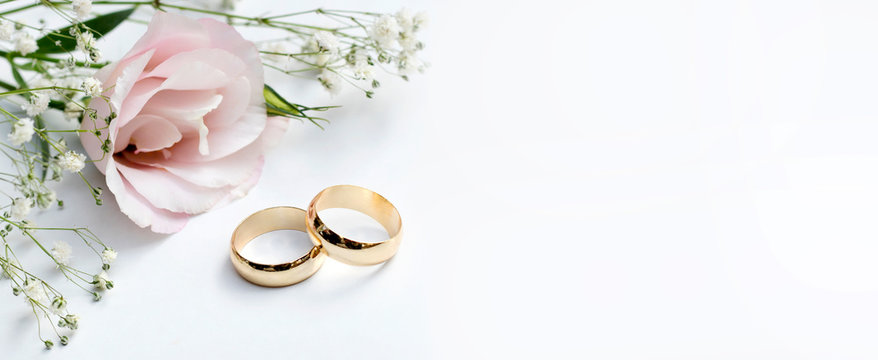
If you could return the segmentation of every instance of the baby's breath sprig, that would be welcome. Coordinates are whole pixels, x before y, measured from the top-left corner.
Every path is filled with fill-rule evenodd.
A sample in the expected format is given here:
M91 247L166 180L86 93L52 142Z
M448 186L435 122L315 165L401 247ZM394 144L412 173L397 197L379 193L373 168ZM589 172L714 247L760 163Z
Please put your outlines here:
M0 181L9 184L15 193L5 194L7 201L0 209L0 278L8 280L13 294L24 298L27 311L33 314L37 324L38 337L44 346L51 348L56 344L67 345L80 322L79 316L67 310L70 300L56 287L23 266L16 254L16 248L34 247L47 256L56 270L75 286L98 301L114 284L107 272L117 255L114 249L104 243L89 229L76 227L52 227L38 226L30 219L35 209L62 208L63 202L52 188L51 183L61 181L67 174L76 174L86 186L97 204L101 204L101 189L90 184L81 172L88 160L85 155L69 148L61 135L82 130L54 129L48 126L44 117L50 110L62 113L75 129L80 121L101 121L88 106L90 99L103 96L100 82L93 78L94 69L103 66L100 60L101 54L95 41L99 34L91 27L98 25L84 21L91 13L91 0L75 0L71 2L43 1L0 12L0 55L9 63L13 82L0 81L0 98L20 106L21 112L0 107L0 122L8 123L10 130L0 148L0 152L8 161L10 170L0 173ZM49 7L69 26L61 30L45 30L45 21L39 21L39 26L31 26L19 20L12 20L8 16L37 6ZM91 258L97 266L91 269L74 266L73 258ZM95 127L95 132L106 131L108 123ZM42 51L44 46L56 47L60 50ZM75 241L85 246L73 246L65 238ZM64 233L68 236L45 235L52 232Z
M308 73L316 73L315 79L331 94L338 94L345 84L355 87L371 98L380 86L378 70L408 80L412 74L424 72L428 65L419 58L418 54L425 47L416 35L428 24L425 13L413 13L405 8L393 14L338 10L315 9L315 10L233 22L237 26L261 26L285 31L288 35L280 39L262 42L262 50L265 65L289 75L300 77ZM331 26L313 26L287 21L291 17L311 14L330 20Z

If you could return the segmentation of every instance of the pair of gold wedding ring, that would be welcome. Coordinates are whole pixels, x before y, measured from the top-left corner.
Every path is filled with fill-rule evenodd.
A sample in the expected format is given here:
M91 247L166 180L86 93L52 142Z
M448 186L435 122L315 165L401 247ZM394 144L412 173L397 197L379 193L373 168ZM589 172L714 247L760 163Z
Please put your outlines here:
M372 265L386 261L396 254L402 238L402 225L400 216L396 208L382 196L368 189L351 185L337 185L325 189L315 196L309 205L307 211L294 207L272 207L254 213L241 222L231 236L231 260L236 270L245 279L260 286L275 287L293 285L310 277L320 268L326 256L351 265ZM263 264L248 260L240 254L241 249L252 240L260 235L277 230L299 230L307 233L314 245L308 253L291 262L280 264ZM345 208L355 210L370 216L384 227L390 237L386 241L374 243L361 242L343 237L326 226L317 213L330 208Z

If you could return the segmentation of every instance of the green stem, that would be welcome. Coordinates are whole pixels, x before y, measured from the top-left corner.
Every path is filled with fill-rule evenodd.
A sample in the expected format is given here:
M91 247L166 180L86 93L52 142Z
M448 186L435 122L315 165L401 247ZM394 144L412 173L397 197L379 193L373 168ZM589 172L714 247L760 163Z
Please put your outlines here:
M35 7L43 5L42 3L38 2L37 3L33 3L28 5L12 9L2 12L0 12L0 16L1 16L14 13L25 10Z
M0 50L0 55L8 58L25 58L41 60L55 63L59 63L66 60L51 57L47 55L38 53L33 53L23 56L12 51L12 53ZM103 68L106 64L102 63L101 64L95 63L86 63L81 61L77 61L76 65L80 67L87 67L97 69Z

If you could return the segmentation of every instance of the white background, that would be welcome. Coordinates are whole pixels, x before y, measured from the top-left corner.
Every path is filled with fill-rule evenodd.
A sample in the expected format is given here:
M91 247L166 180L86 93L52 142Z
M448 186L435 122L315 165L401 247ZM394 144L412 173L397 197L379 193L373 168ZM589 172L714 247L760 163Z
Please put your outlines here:
M32 319L18 297L0 296L0 350L3 358L27 359L37 356L77 358L365 358L814 359L878 359L878 186L878 20L878 7L872 1L642 1L563 1L475 1L289 2L295 11L318 6L393 11L402 6L430 11L432 22L425 35L430 71L408 83L386 80L373 101L352 90L332 99L310 86L284 85L287 91L300 91L302 103L346 105L328 114L333 121L326 131L294 122L282 145L269 155L261 182L245 199L193 219L183 232L163 238L138 228L120 213L109 193L104 207L95 208L74 178L60 185L68 208L37 217L39 224L87 225L120 251L111 274L117 286L96 304L77 294L70 307L84 318L70 345L44 354ZM236 223L255 210L274 205L305 206L320 189L340 182L366 186L388 197L401 211L407 234L398 255L383 267L353 268L328 259L323 269L305 283L281 289L259 288L239 279L228 261L228 238ZM143 28L132 24L128 33L113 34L103 45L107 57L119 56ZM266 1L244 0L239 12L256 15L277 10ZM37 251L23 251L37 262ZM87 175L100 183L96 170Z

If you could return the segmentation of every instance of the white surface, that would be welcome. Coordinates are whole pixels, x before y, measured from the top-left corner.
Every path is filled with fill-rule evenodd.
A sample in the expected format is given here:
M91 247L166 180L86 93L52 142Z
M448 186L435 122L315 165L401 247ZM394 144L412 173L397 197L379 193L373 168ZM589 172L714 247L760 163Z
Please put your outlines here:
M428 45L431 70L408 84L388 80L373 101L351 91L330 101L345 104L325 132L306 124L294 124L283 145L269 156L261 183L246 199L194 219L182 233L163 238L138 229L119 213L108 194L106 207L94 208L83 194L66 196L69 208L40 217L39 222L87 225L120 250L112 273L117 285L99 304L78 297L72 305L84 323L69 347L52 350L47 357L152 359L159 358L440 358L753 359L873 359L878 357L878 235L878 144L875 140L878 91L878 7L870 1L594 1L572 7L561 1L522 2L412 1L407 6L431 11ZM227 258L228 236L237 222L255 210L274 205L304 206L321 188L338 183L359 184L385 194L402 212L407 234L398 256L384 266L357 269L330 260L311 280L289 288L265 289L250 285L236 275ZM13 296L0 296L0 349L4 358L23 359L42 353L32 321ZM393 11L403 2L384 1L379 9ZM366 6L355 2L338 2L330 7ZM326 104L323 94L306 98Z

